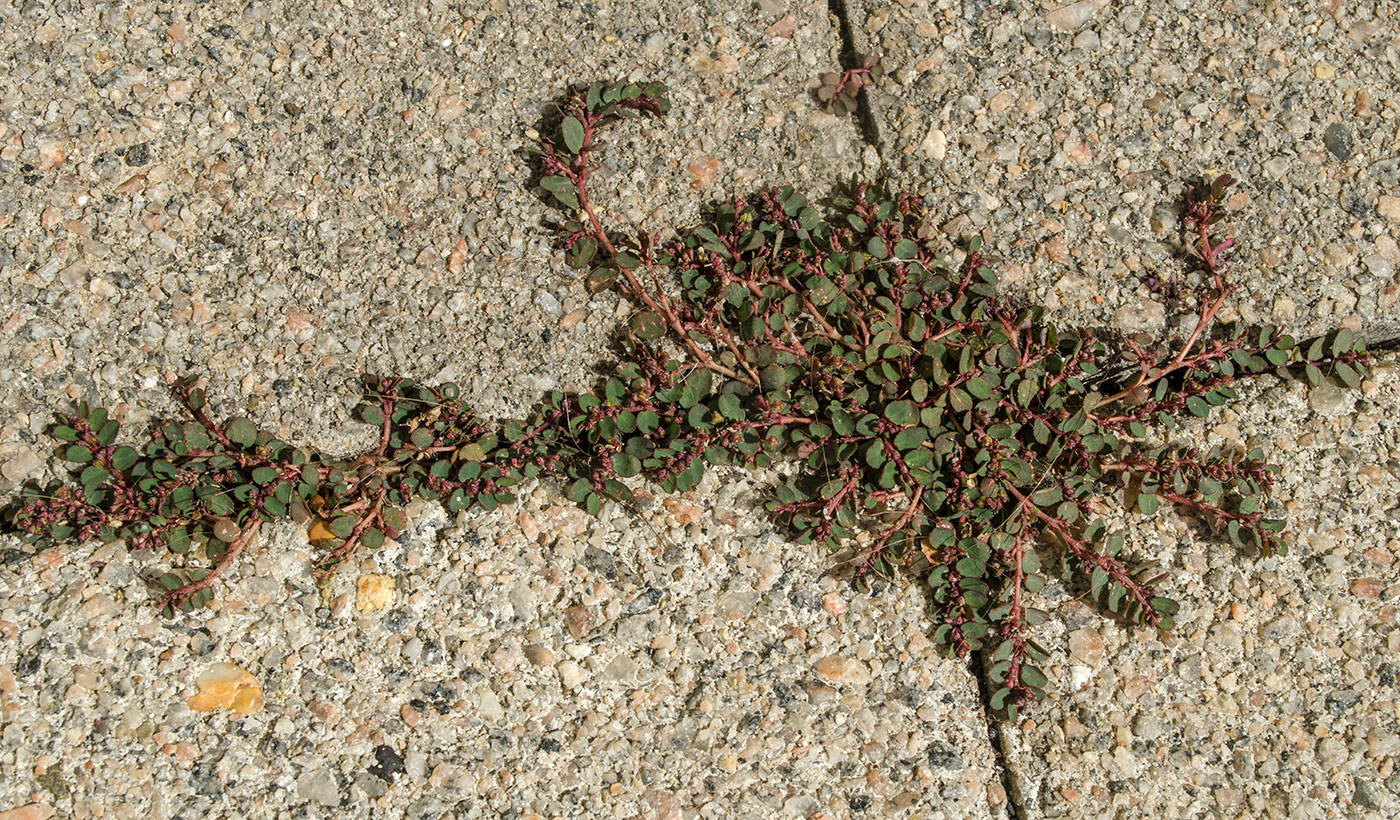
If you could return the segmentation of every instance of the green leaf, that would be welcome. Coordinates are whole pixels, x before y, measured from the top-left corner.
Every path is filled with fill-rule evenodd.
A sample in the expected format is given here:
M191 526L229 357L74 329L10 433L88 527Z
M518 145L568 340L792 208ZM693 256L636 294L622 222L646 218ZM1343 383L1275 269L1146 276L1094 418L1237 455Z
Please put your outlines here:
M871 442L864 446L864 457L867 464L872 468L877 469L881 467L887 459L884 450L884 442L878 439Z
M103 484L108 479L110 474L100 466L93 464L84 469L80 476L80 483L86 487L91 487Z
M543 177L540 182L541 187L547 191L554 193L569 191L574 191L576 186L565 177L558 175L551 175Z
M565 117L561 125L561 131L565 146L570 153L578 154L584 145L585 133L582 123L574 116Z
M850 436L855 430L855 424L850 415L843 410L834 408L831 412L831 425L837 434L841 436Z
M1355 389L1360 386L1361 380L1356 370L1347 364L1342 362L1337 362L1334 366L1333 372L1347 387Z
M570 188L565 190L553 191L550 192L553 197L566 207L577 210L580 206L580 202L576 190Z
M1206 417L1209 413L1209 405L1200 396L1192 396L1186 399L1185 405L1189 412L1198 417Z
M64 425L58 425L51 430L51 434L56 438L63 441L74 442L79 438L79 434L77 430L72 427Z
M972 556L967 556L957 561L956 568L960 576L967 578L975 578L982 577L986 570L986 566L985 562Z
M134 448L124 446L116 449L113 453L112 460L112 466L119 470L126 470L130 468L138 462L140 457L138 452Z
M99 427L96 437L101 445L106 446L111 445L116 438L120 427L119 423L113 420L108 420Z
M776 363L763 368L760 372L760 385L764 391L777 391L794 381L795 375L789 367Z
M172 552L176 554L185 554L191 549L192 541L189 531L185 526L178 526L166 533L166 540L167 548Z
M867 250L873 257L884 260L889 254L887 246L883 238L876 236L871 238L867 243Z
M637 475L641 469L641 464L638 458L626 452L614 454L612 458L612 463L614 471L618 476L626 478Z
M1352 351L1355 344L1355 340L1354 335L1350 329L1342 328L1334 334L1330 347L1330 352L1333 357L1339 356Z
M241 504L249 503L257 488L251 484L242 484L229 489L221 489L216 486L200 489L203 496L206 489L214 492L204 496L205 503L211 511L219 515L232 515L235 507L235 501Z
M362 406L359 413L360 420L368 424L376 426L382 426L384 419L381 409L377 406L368 404Z
M965 384L966 391L980 400L990 397L992 390L990 383L986 379L979 377L974 377Z
M892 402L885 407L885 416L889 421L902 426L911 424L917 417L917 407L910 401L901 400Z
M599 248L597 240L592 237L583 237L576 242L570 250L567 262L576 269L585 269L596 255Z
M921 427L914 427L902 431L895 436L894 443L897 449L904 451L912 450L921 446L927 438L927 431Z
M88 447L81 445L73 445L68 447L65 451L64 457L66 461L77 463L85 463L91 461L93 457L93 453Z
M745 419L745 414L742 405L738 396L730 393L720 395L717 402L719 412L725 417L731 420L739 421Z
M685 380L684 384L694 390L697 396L702 397L710 395L713 385L713 372L707 368L700 367L694 370Z
M256 439L257 430L253 423L245 418L239 417L231 420L226 424L225 433L232 442L245 448L251 446Z
M933 530L928 534L927 541L930 548L934 550L938 550L951 544L955 541L956 535L953 530L945 527L941 527Z
M263 466L254 469L251 474L251 478L256 484L263 485L269 484L277 478L279 474L277 470L271 467Z
M708 405L698 404L694 404L690 409L686 415L687 424L692 428L699 430L708 430L712 428L710 420L712 414Z
M358 517L351 515L343 515L333 518L329 523L329 528L333 534L339 538L348 538L352 533L358 521Z
M1048 680L1046 676L1041 670L1034 666L1028 665L1024 665L1021 670L1021 681L1026 685L1037 688L1043 688L1048 684Z
M918 253L918 245L913 241L907 238L900 240L895 244L894 251L895 256L901 259L912 259L916 257Z

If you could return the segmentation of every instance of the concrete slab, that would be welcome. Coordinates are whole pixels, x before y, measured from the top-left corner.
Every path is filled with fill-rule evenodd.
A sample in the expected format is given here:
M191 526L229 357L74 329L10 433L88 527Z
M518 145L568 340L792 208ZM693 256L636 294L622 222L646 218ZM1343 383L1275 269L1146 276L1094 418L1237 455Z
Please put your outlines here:
M1061 588L1046 603L1061 621L1050 643L1058 685L1045 703L1004 733L1022 817L1394 817L1400 781L1394 770L1400 739L1395 654L1400 638L1396 625L1398 526L1400 374L1393 365L1340 407L1323 404L1294 386L1265 387L1242 409L1191 431L1193 440L1261 445L1283 469L1276 492L1288 515L1293 544L1290 554L1254 562L1214 543L1200 527L1173 515L1128 523L1124 532L1143 555L1161 559L1176 577L1169 587L1184 607L1175 635L1168 640L1103 619Z
M839 45L825 6L786 4L504 2L341 3L12 6L0 11L0 269L0 457L6 490L55 468L42 434L52 408L80 399L103 403L132 428L172 410L162 388L167 373L206 372L217 414L245 413L289 438L342 452L364 446L370 430L349 420L362 370L462 382L487 415L519 413L545 389L589 386L626 309L583 293L555 249L524 151L549 103L571 82L617 77L666 80L677 106L666 122L619 129L600 173L618 216L659 228L692 220L713 201L785 181L820 192L876 159L851 125L814 109L808 82L835 61ZM848 593L828 576L829 559L781 541L753 508L763 487L726 474L688 498L586 520L542 487L510 509L449 521L425 507L404 542L319 581L302 537L278 529L221 588L215 608L168 625L157 621L138 576L152 558L84 544L30 555L7 536L0 571L0 808L28 816L211 817L997 817L1005 804L973 682L959 664L936 658L917 588L849 600L840 619L822 606L823 595ZM264 707L251 715L191 711L200 676L217 663L235 663L262 687Z
M1238 314L1248 322L1281 324L1306 335L1349 323L1381 337L1397 335L1396 168L1393 113L1393 5L1363 2L1305 8L1287 4L1154 2L992 3L957 0L851 1L847 3L856 50L880 53L892 79L871 91L886 171L929 195L936 213L955 234L979 232L1005 263L1006 280L1064 320L1158 333L1171 319L1143 282L1150 274L1168 278L1182 272L1177 212L1182 186L1206 173L1228 172L1242 181L1231 204L1238 230Z
M1009 283L1061 320L1157 334L1194 316L1173 317L1143 280L1184 272L1176 208L1182 184L1200 173L1226 171L1243 180L1233 201L1240 317L1251 323L1276 322L1305 337L1341 325L1380 339L1396 337L1400 219L1395 200L1394 9L1390 4L1108 3L865 2L847 3L857 49L881 53L893 79L871 91L885 167L929 195L951 233L980 232L1005 262ZM1393 423L1400 406L1393 366L1369 382L1359 397L1329 387L1308 394L1293 386L1260 383L1247 403L1183 434L1202 442L1262 446L1285 471L1278 491L1297 541L1292 555L1256 563L1239 558L1178 518L1124 523L1131 543L1170 566L1188 615L1170 644L1104 620L1062 589L1046 603L1057 613L1054 665L1060 689L1005 734L1021 817L1392 817L1400 787L1393 774L1398 723L1394 682L1396 494L1400 474Z

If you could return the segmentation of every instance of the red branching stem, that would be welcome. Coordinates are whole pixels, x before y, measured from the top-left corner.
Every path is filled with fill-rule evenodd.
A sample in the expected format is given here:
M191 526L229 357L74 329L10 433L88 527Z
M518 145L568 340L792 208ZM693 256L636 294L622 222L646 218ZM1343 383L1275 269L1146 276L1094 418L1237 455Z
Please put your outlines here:
M1120 562L1098 552L1073 533L1065 522L1044 512L1011 484L1004 483L1006 490L1023 502L1025 506L1063 541L1077 559L1087 565L1103 569L1113 581L1121 585L1142 609L1144 621L1149 625L1156 625L1162 617L1151 606L1151 594L1128 573Z
M755 386L759 383L756 375L741 374L715 360L712 356L691 339L669 299L659 287L654 293L643 287L631 270L618 262L620 253L609 237L591 201L588 190L589 167L588 161L593 149L595 129L598 123L598 116L579 107L574 115L584 127L584 140L577 156L563 175L575 184L580 208L588 218L595 238L626 279L628 293L661 316L667 325L706 368L730 378Z
M233 562L242 551L246 548L257 533L261 524L261 519L254 516L246 527L229 545L227 550L205 577L167 592L160 601L160 608L167 606L174 608L202 590L208 588Z
M858 88L864 85L874 76L870 69L861 67L844 70L834 86L835 96L839 95L848 85L855 84Z
M1014 535L1010 558L1014 565L1014 573L1011 580L1012 598L1002 631L1003 638L1013 641L1006 678L1006 687L1011 690L1013 699L1022 700L1030 693L1021 680L1021 669L1028 653L1026 630L1026 612L1022 601L1026 576L1023 564L1025 553L1025 532L1023 528Z
M192 400L191 396L193 385L177 382L171 388L173 395L181 405L184 410L212 436L228 448L234 450L242 449L229 439L226 433L210 419L201 407L197 407Z
M326 559L325 563L329 566L334 566L345 560L358 545L365 532L373 526L382 516L382 510L387 491L381 488L375 498L372 506L369 510L359 521L344 542L333 551Z
M382 461L387 455L391 437L392 423L392 418L395 409L393 399L387 396L380 396L380 410L383 417L380 439L377 451L378 458Z
M1194 194L1188 206L1187 219L1193 228L1199 243L1198 249L1207 273L1211 276L1212 285L1216 295L1199 317L1198 321L1174 358L1164 366L1153 366L1143 362L1138 380L1099 403L1104 406L1124 398L1138 388L1152 385L1171 373L1213 357L1214 353L1205 353L1188 359L1195 344L1212 324L1216 314L1233 291L1233 287L1225 282L1223 276L1226 265L1221 256L1235 244L1234 238L1227 238L1215 245L1210 235L1210 226L1218 212L1218 204L1207 195Z
M876 542L861 554L859 561L862 566L867 566L879 556L897 534L908 529L912 520L916 517L925 489L921 486L916 486L913 494L910 498L908 507L892 525L884 529Z

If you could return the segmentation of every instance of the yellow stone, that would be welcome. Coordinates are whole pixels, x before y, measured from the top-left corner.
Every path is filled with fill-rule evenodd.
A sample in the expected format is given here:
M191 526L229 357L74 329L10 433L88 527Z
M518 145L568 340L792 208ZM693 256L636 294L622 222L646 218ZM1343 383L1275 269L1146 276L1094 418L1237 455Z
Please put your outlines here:
M249 714L260 710L264 702L263 692L257 680L243 668L231 663L217 663L201 674L197 680L199 691L187 701L192 710L208 712L223 708L242 714Z
M1396 221L1400 221L1400 197L1385 195L1380 195L1378 203L1378 210L1380 214L1388 219Z
M357 584L356 606L360 612L369 612L381 610L387 607L393 599L394 589L394 580L390 575L376 574L366 574L358 577Z

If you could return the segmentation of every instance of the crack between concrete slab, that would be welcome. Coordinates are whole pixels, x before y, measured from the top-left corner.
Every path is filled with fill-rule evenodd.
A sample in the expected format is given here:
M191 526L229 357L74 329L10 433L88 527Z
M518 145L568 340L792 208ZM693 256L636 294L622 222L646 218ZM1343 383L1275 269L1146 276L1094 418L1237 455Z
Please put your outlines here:
M850 70L859 66L859 54L846 0L828 0L829 14L837 20L838 33L841 40L840 61L842 70ZM871 107L870 96L866 88L860 88L857 97L858 106L855 113L862 139L865 143L879 150L882 144L879 126Z
M1012 767L1009 763L1000 721L991 705L991 697L997 688L988 677L989 667L987 653L979 651L969 663L969 671L976 680L983 718L987 728L988 743L992 750L998 775L1006 797L1006 812L1010 820L1028 820L1029 814L1018 802L1012 774Z

